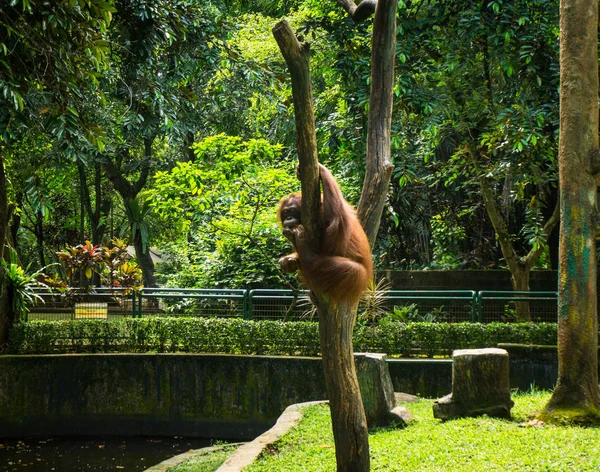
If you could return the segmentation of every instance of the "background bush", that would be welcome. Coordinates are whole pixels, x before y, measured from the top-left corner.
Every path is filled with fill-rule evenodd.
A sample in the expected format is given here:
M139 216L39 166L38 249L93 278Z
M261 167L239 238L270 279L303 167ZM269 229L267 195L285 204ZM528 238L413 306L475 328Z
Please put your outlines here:
M93 320L53 321L33 321L16 325L12 331L8 351L17 354L119 352L168 352L297 355L319 355L318 322L251 321L236 319L185 317L146 317L119 321ZM556 345L556 323L420 323L389 323L377 326L357 326L354 335L354 349L358 352L381 352L393 356L449 356L454 349L492 347L500 343L518 343L548 345Z

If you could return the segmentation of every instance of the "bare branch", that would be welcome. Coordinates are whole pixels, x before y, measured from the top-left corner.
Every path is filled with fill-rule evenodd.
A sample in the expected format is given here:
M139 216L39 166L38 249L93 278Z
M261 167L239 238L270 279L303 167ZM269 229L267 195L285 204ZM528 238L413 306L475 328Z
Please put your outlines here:
M299 171L302 189L302 223L311 242L316 246L319 239L318 221L320 212L320 196L318 156L312 93L311 88L309 61L310 54L308 43L299 43L291 27L287 21L283 20L275 24L272 31L287 64L291 75L296 129L296 138L299 161Z
M368 123L367 154L366 173L358 209L358 216L372 247L376 239L393 169L391 158L390 140L393 99L394 72L396 41L396 20L397 0L378 0L373 27L371 73L370 105Z
M543 231L547 239L558 224L560 220L560 199L557 200L553 213L543 227ZM525 266L529 269L531 269L544 249L543 245L538 245L537 249L532 248L524 259Z
M376 9L377 0L362 0L358 6L351 0L337 0L338 4L345 10L355 23L359 23L365 20L374 14Z

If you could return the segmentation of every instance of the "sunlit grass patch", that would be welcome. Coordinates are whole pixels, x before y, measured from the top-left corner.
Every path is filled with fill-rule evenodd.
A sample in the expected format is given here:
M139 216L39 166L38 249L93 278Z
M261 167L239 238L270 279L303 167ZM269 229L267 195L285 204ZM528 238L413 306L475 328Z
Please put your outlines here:
M550 393L535 391L524 394L514 394L515 406L512 411L512 420L504 420L485 417L460 419L444 422L433 418L431 399L405 405L415 417L415 421L403 430L383 429L372 432L369 437L371 456L371 471L438 471L442 472L501 471L585 471L600 470L600 428L583 428L576 426L537 425L529 421L548 401ZM308 408L300 425L279 441L273 449L247 470L251 472L266 471L335 471L335 457L328 406L314 406Z

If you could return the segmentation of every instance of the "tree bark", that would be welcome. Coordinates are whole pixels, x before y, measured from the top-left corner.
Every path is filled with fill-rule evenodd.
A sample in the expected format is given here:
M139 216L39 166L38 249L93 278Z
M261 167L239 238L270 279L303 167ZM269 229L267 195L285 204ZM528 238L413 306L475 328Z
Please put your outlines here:
M326 299L318 294L313 293L319 315L322 358L331 413L335 443L337 467L337 471L368 472L370 464L367 422L358 385L353 356L352 334L356 316L357 307L348 308L338 307L330 309ZM275 25L273 33L291 73L299 160L299 171L302 188L302 222L311 244L317 247L320 237L318 224L321 204L319 184L319 174L316 137L309 67L309 48L307 43L299 43L288 23L284 20Z
M150 288L157 287L157 281L154 272L154 265L149 248L148 246L144 252L142 242L141 234L139 231L135 234L133 243L136 255L136 258L142 272L142 276L144 281L144 286Z
M560 0L560 115L559 170L561 221L559 253L558 313L558 350L559 362L558 383L541 417L548 419L565 418L586 421L600 417L600 390L598 386L598 332L596 282L596 225L597 203L596 172L591 164L598 151L598 70L597 28L598 1Z
M44 268L46 265L44 250L44 241L43 220L43 216L41 212L36 212L35 217L35 222L34 226L38 256L40 264L40 268Z
M359 23L366 20L375 12L378 1L376 0L361 0L358 6L356 4L353 0L337 0L337 2L348 14L352 18L354 22Z
M493 193L485 177L480 175L479 182L486 211L491 221L499 241L502 253L511 275L512 286L514 291L529 291L529 278L530 272L543 251L543 246L533 247L525 257L519 257L514 247L508 226L498 207ZM551 216L545 223L543 230L547 239L559 222L559 202L557 202ZM515 306L517 321L531 321L529 302L517 302ZM481 175L476 157L471 150L471 158L477 172Z
M125 206L129 205L129 201L135 198L145 185L149 172L149 167L147 162L142 166L139 177L133 185L123 176L119 168L108 157L103 163L108 178L121 197ZM154 273L154 265L148 249L144 251L139 230L133 237L133 243L136 254L136 258L141 268L145 287L156 287L157 285ZM151 155L152 138L145 138L144 142L146 159L149 160Z
M318 155L309 64L310 58L310 50L309 43L299 43L291 27L287 21L283 20L275 25L272 31L287 64L291 76L295 119L296 125L296 139L299 162L299 174L302 190L302 223L310 240L318 245L319 238L318 217L321 205L318 160Z
M373 26L371 72L370 106L369 110L366 167L366 173L357 213L372 248L377 236L394 166L391 162L391 151L390 142L393 99L394 74L396 42L396 13L398 1L393 0L378 0Z
M4 268L0 264L0 351L4 350L10 334L10 330L14 322L14 314L11 308L11 294L7 285L7 281ZM9 226L10 212L8 203L7 186L3 160L3 149L0 145L0 254L4 254L4 249L6 241L6 237Z
M530 292L530 287L529 283L530 275L530 269L524 264L518 264L514 272L511 273L511 279L514 291L519 292ZM517 321L522 322L532 321L530 309L530 305L528 301L523 301L521 302L515 302L515 309Z
M195 137L194 133L190 131L186 135L184 142L185 153L187 157L188 162L195 162L195 157L196 159L195 153L193 147L192 147L195 141Z
M336 452L337 471L361 472L370 471L370 464L367 422L355 368L352 339L356 316L356 308L340 307L331 307L323 300L319 300L318 306L321 349L328 398L331 410L332 423Z
M509 356L505 350L493 348L485 349L466 349L454 351L452 367L452 393L434 402L433 407L434 417L444 420L460 417L486 415L505 418L510 418L510 410L514 404L510 396Z

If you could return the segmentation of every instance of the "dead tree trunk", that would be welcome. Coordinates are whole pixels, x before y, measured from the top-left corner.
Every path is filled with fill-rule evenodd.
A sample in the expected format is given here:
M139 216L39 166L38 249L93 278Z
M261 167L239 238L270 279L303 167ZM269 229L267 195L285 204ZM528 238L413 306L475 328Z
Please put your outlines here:
M321 350L334 433L337 467L339 471L367 472L370 468L368 433L366 418L354 366L352 336L356 315L356 307L330 309L326 300L316 294L316 300L320 323ZM311 243L318 248L319 235L318 220L320 212L320 195L316 137L309 67L309 47L307 43L299 43L288 23L284 20L275 25L273 32L290 71L292 82L300 172L302 188L302 222Z
M331 307L321 298L318 302L320 336L322 359L325 375L327 393L331 410L332 424L336 453L337 470L363 472L370 470L370 462L368 436L368 427L355 367L352 338L356 317L356 308L340 307Z
M378 0L374 18L372 44L371 75L371 86L370 90L366 166L366 173L357 212L360 221L372 247L375 242L379 228L394 166L391 162L391 148L390 143L392 112L396 40L396 12L398 2L393 0ZM365 4L364 0L359 4L359 9Z
M375 12L372 43L371 88L366 175L358 210L359 218L372 247L376 238L393 168L390 156L390 139L393 93L397 0L363 0L357 8L352 0L337 0L355 21L362 21ZM354 364L352 337L358 307L329 306L327 300L314 293L319 313L321 348L327 390L330 403L336 451L337 467L339 471L369 471L370 465L367 423ZM320 239L318 223L320 207L319 175L315 126L309 68L309 47L307 43L299 43L287 22L281 21L272 30L291 73L302 191L302 223L312 244L317 248Z

